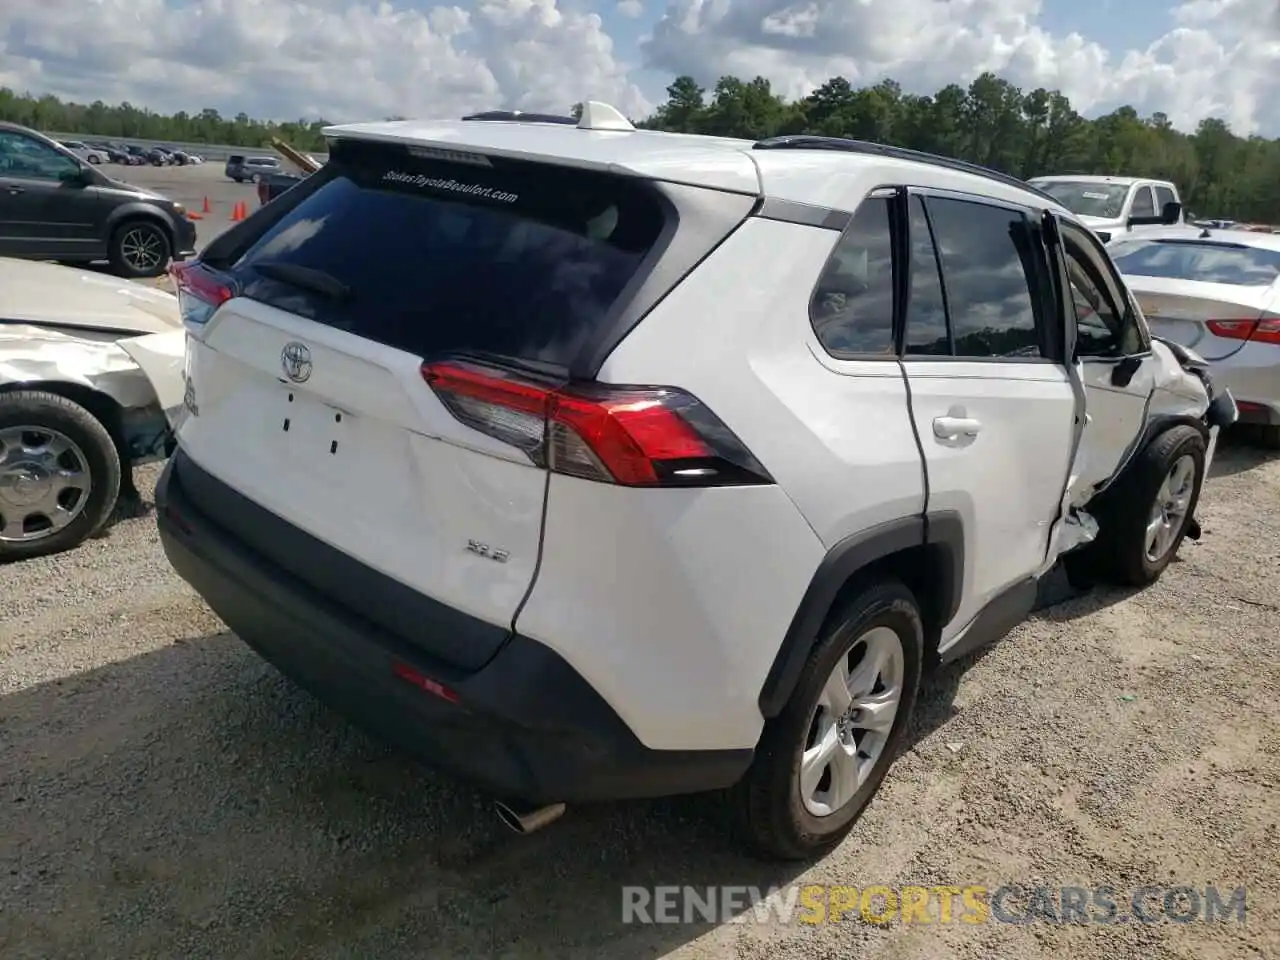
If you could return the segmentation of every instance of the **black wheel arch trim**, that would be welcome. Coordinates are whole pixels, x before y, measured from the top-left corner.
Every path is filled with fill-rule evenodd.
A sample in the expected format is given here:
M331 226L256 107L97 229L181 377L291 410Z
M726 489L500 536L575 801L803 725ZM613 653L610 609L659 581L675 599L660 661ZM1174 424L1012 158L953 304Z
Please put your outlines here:
M165 234L172 250L176 249L177 231L171 219L165 212L156 206L141 202L123 204L111 211L106 226L106 239L108 248L118 228L127 221L148 220L161 229Z
M780 714L794 690L804 666L839 595L850 579L876 562L906 550L924 547L936 547L939 570L936 595L931 598L942 626L950 621L958 610L964 569L964 528L960 515L953 511L940 511L885 522L846 537L829 550L815 572L794 616L763 685L758 702L762 715L768 720Z

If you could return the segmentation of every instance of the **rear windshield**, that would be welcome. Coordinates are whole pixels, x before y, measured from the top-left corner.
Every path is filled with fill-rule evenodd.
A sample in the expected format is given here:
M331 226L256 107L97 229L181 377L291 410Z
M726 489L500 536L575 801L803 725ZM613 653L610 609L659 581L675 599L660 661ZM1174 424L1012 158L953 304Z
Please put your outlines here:
M1113 260L1122 274L1245 286L1265 286L1274 282L1280 274L1280 250L1201 241L1169 240L1141 240L1133 239L1114 244L1109 249Z
M631 178L499 158L462 162L411 155L406 148L339 142L323 172L325 182L253 243L231 269L246 296L422 357L450 353L488 354L568 368L636 274L665 227L664 208L649 185ZM300 269L325 283L299 281Z

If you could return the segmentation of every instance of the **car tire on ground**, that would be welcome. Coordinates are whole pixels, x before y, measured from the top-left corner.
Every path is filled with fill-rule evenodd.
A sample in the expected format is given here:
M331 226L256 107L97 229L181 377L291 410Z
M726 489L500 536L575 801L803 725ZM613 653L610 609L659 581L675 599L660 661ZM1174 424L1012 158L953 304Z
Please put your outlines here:
M894 579L869 584L831 616L801 675L791 699L780 714L766 724L751 768L730 796L741 835L754 854L777 860L808 860L835 848L848 834L879 787L900 746L918 696L923 660L923 630L917 601L911 591Z
M96 155L89 155L87 159L90 164L94 165L98 165L101 161Z
M116 505L122 481L122 468L116 444L102 423L86 408L60 395L38 390L22 390L0 393L0 562L8 562L70 550L105 526Z
M1204 479L1206 447L1203 435L1193 427L1179 424L1158 435L1136 456L1099 511L1099 536L1082 557L1096 578L1122 586L1146 586L1157 580L1176 554L1193 518Z
M109 246L109 258L113 270L117 275L128 278L149 278L161 276L169 264L172 254L171 243L165 230L157 221L150 219L131 219L122 223L113 231Z

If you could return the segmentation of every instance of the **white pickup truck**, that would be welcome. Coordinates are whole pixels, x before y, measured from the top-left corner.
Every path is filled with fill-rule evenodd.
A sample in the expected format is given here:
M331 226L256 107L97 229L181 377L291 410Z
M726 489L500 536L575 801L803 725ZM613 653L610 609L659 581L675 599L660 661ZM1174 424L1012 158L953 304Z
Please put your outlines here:
M1105 242L1120 234L1152 227L1166 227L1185 223L1185 216L1177 187L1173 182L1130 177L1089 175L1055 175L1034 178L1028 181L1030 185L1052 197L1075 214Z

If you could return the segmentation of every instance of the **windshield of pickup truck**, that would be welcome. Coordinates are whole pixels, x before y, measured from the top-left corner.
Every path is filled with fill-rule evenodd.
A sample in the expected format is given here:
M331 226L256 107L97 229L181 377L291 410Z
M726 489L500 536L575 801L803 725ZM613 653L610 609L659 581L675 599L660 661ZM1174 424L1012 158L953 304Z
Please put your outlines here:
M1120 216L1130 186L1083 181L1041 181L1031 180L1031 185L1048 194L1076 215L1112 219Z

